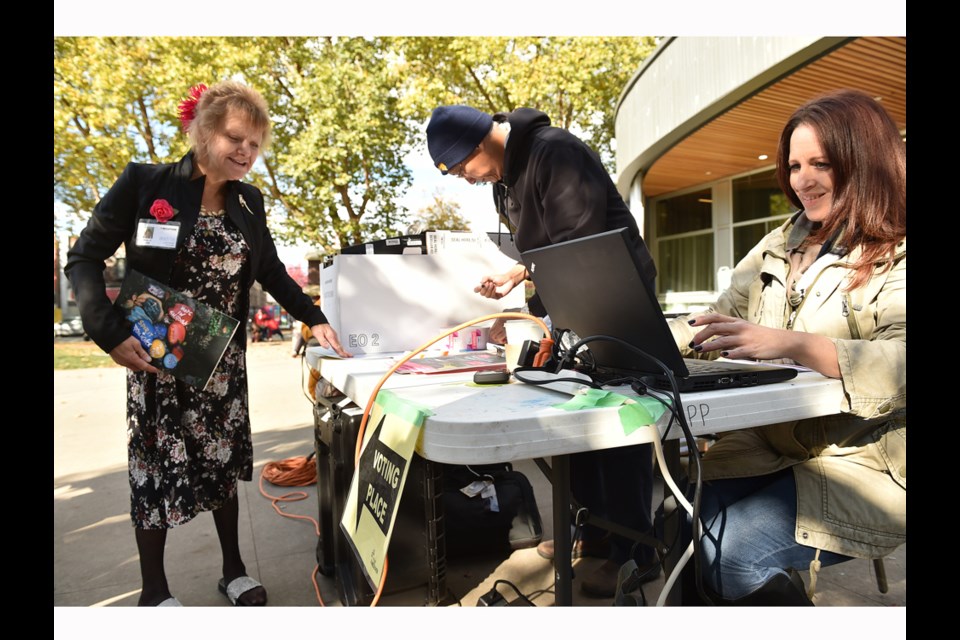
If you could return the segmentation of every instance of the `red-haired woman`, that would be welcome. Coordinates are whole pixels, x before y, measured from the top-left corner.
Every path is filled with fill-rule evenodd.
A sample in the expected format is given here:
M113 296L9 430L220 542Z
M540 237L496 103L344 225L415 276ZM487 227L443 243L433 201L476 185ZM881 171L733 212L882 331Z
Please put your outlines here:
M906 149L896 125L877 101L860 91L844 90L818 97L797 109L781 133L776 171L781 188L800 211L781 227L766 236L735 268L731 284L709 311L671 324L678 341L689 355L715 353L731 358L794 362L843 381L843 399L836 415L729 432L702 458L704 488L701 517L704 527L701 556L703 584L716 603L754 605L810 605L798 571L855 558L877 558L888 554L906 541Z

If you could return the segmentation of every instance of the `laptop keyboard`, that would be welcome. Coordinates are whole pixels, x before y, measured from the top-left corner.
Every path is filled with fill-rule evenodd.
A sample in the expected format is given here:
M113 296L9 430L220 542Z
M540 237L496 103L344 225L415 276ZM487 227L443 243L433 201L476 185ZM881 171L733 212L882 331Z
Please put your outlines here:
M729 373L730 369L730 363L725 363L708 360L703 360L684 358L684 362L691 376L701 374L724 373ZM596 369L586 373L597 383L604 385L613 380L628 378L638 378L653 375L649 373L635 372L629 372L605 369Z
M690 374L729 372L729 365L708 360L702 360L685 358L684 362Z

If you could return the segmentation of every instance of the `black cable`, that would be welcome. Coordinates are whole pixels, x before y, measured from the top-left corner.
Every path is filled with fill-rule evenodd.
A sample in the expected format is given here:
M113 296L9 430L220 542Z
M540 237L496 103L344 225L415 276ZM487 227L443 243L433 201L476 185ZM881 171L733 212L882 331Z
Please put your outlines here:
M579 356L580 348L594 341L609 341L624 347L658 366L669 381L673 403L673 408L664 400L650 391L642 381L633 380L644 388L646 395L659 401L671 412L671 418L661 439L664 439L675 421L679 423L690 454L688 458L694 460L695 476L692 520L694 556L695 580L698 593L705 603L714 604L704 590L702 582L700 540L702 536L702 524L699 517L702 491L702 470L699 450L683 410L678 386L673 371L657 358L620 338L602 335L591 336L581 339L567 349L562 349L562 338L569 331L561 329L554 332L556 349L558 360L554 373L558 374L569 363L572 369L573 360ZM564 378L560 380L589 385L595 389L604 386L591 379L589 383L585 380ZM587 350L581 358L581 362L592 358ZM623 377L606 383L630 380L631 378ZM520 381L535 384L518 376L514 375ZM539 383L556 382L556 379Z
M693 532L692 536L696 587L699 595L706 603L714 604L703 588L701 570L700 540L702 533L702 524L699 517L702 488L702 471L699 451L683 410L678 386L673 371L657 358L628 342L612 336L597 335L583 338L568 350L568 354L561 359L557 365L556 371L558 374L570 356L571 351L575 355L581 347L595 341L609 341L621 346L657 365L669 380L675 409L674 414L677 418L691 454L689 458L695 462L696 475L693 500L692 524Z
M661 438L661 445L665 442L673 425L677 420L677 412L671 404L659 395L661 391L652 389L644 381L632 376L622 376L617 378L612 378L592 386L596 388L602 388L606 386L620 386L628 382L635 393L649 397L660 403L670 413L670 418ZM557 370L558 372L567 358L565 354L561 356L562 338L566 334L571 332L566 329L554 330L554 338L557 351L556 355L560 358L560 364ZM677 390L675 382L669 369L664 368L664 365L641 350L633 348L643 356L647 357L656 362L667 374L675 391ZM583 341L566 350L562 350L576 358L579 346ZM596 336L597 339L607 338L604 336ZM598 382L591 376L592 383ZM584 355L590 352L586 349Z
M568 329L557 329L553 331L553 336L555 347L555 354L558 359L565 360L569 352L571 361L575 358L579 357L581 364L577 369L589 375L591 373L596 371L596 365L592 355L588 349L579 354L564 347L564 339L567 334L574 333Z
M644 395L660 402L670 413L670 419L660 439L662 446L666 441L673 424L677 421L677 414L673 407L665 400L659 396L660 392L649 387L640 381L641 388L633 386L633 390L640 395Z
M528 600L532 603L534 599L542 595L547 594L555 594L554 590L549 588L545 588L543 589L539 589L532 592L527 596Z
M631 376L624 376L617 378L613 378L602 383L602 386L622 386L629 383L633 391L640 396L645 396L655 400L661 404L670 415L670 420L667 425L661 438L661 445L665 442L672 426L676 420L676 413L672 405L666 400L658 395L659 391L653 389L641 380Z
M631 387L635 393L651 398L661 403L670 414L670 419L661 438L661 447L665 441L673 425L676 421L677 414L672 405L658 395L660 392L650 388L646 384L639 380L634 379L634 383ZM682 529L678 527L673 540L666 545L669 549L675 547L681 539ZM658 554L658 560L662 566L663 560L658 549L654 549Z
M499 579L495 581L492 589L495 590L499 584L505 584L510 586L521 600L530 606L534 606L530 599L519 590L517 586L508 580Z
M642 606L647 606L647 601L643 585L648 581L646 577L654 575L654 572L659 572L663 562L659 549L654 548L656 556L656 562L642 573L637 572L636 575L632 576L631 584L621 585L624 593L637 589L640 591L641 596ZM630 558L635 558L638 546L642 543L638 541L633 544L630 551Z
M602 385L604 386L617 387L630 385L632 389L635 383L642 384L642 382L631 376L623 376L603 380Z

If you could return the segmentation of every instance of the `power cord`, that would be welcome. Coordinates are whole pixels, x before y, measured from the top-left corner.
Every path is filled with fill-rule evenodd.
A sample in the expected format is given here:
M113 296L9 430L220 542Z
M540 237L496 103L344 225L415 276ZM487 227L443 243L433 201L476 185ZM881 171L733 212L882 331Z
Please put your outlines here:
M571 349L572 345L580 339L574 332L568 329L554 329L554 339L556 346L556 357L562 360L566 359L569 354L571 362L574 358L580 360L581 366L576 368L584 373L589 374L596 371L596 365L592 354L589 350L584 349L578 353L577 350Z
M531 600L519 590L517 586L508 580L497 579L490 591L480 596L476 606L535 606ZM508 603L504 596L496 589L499 584L505 584L511 587L518 596L517 600Z
M657 365L669 381L674 409L671 420L675 417L683 432L690 454L689 459L694 461L695 477L693 503L690 512L693 527L692 542L696 587L700 597L709 604L714 604L703 588L701 570L701 562L700 541L703 534L703 527L699 517L702 492L702 479L701 456L683 410L679 390L673 371L657 358L632 344L614 336L596 335L581 339L569 348L556 367L556 374L575 357L581 347L595 341L608 341L619 345ZM687 558L685 553L684 557L671 574L672 579L682 570ZM658 459L663 469L662 449L659 439L656 439ZM677 487L674 492L680 503L687 503ZM671 478L670 482L672 491L676 487Z
M672 427L677 421L677 413L669 402L660 395L660 391L651 388L641 381L635 380L631 387L637 395L644 395L661 403L670 414L670 419L660 438L661 444L665 443Z
M561 329L555 332L556 354L557 359L554 373L559 375L563 368L572 366L572 360L579 359L582 363L589 362L588 367L578 366L577 370L590 376L590 371L595 371L589 351L582 347L593 341L604 340L613 342L634 352L657 365L669 380L672 392L661 397L660 392L652 389L643 381L631 376L606 379L601 383L591 377L590 381L577 378L565 378L549 380L529 380L522 375L523 371L532 368L520 368L513 373L519 381L534 384L544 384L561 380L598 388L628 384L637 393L651 398L663 405L670 415L670 419L662 436L655 441L659 466L664 472L667 468L662 453L662 445L675 422L680 424L688 447L696 452L693 458L696 469L696 482L693 505L689 503L668 472L663 474L664 479L679 502L691 516L694 532L689 553L684 553L681 560L671 574L669 582L671 586L692 554L694 558L697 588L705 602L713 604L704 592L700 572L700 551L699 546L702 530L699 514L702 485L700 467L699 450L690 442L695 442L684 414L677 384L672 371L656 358L631 344L611 336L592 336L578 341L570 346L566 337L573 332ZM632 583L638 575L631 575L626 579ZM662 605L663 599L657 604Z
M264 479L277 486L298 487L314 486L317 482L316 466L313 461L315 454L311 453L307 456L298 456L275 462L267 462L261 470L259 481L259 490L262 495L271 501L273 509L283 517L308 521L313 523L317 538L321 536L319 523L312 517L286 513L281 508L280 503L300 501L309 497L307 493L302 491L295 491L276 496L267 493L263 486ZM321 605L325 607L316 578L320 565L316 565L313 570L311 577L318 601Z
M535 386L539 386L561 382L569 382L577 384L589 386L596 389L601 389L603 385L592 380L587 380L580 378L571 377L561 378L548 378L550 379L536 378L532 379L523 375L523 373L533 371L543 371L543 368L533 367L517 367L513 372L514 379L524 383Z

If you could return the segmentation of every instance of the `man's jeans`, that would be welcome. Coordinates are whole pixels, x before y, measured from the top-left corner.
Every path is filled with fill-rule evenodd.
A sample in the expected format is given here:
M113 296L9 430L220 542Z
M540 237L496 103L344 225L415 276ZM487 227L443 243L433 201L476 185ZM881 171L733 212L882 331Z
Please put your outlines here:
M751 594L779 573L786 574L786 569L807 570L816 553L816 549L798 544L795 539L797 499L795 481L791 468L773 474L759 477L721 480L704 483L701 504L701 520L705 529L701 544L703 577L706 584L725 599L733 600ZM852 558L822 550L819 557L822 567L839 563Z

